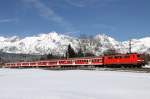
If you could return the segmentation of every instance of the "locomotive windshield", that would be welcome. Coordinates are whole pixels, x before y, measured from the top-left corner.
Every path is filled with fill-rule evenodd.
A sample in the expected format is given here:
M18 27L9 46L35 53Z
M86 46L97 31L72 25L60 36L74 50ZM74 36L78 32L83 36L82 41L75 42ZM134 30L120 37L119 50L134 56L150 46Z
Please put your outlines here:
M136 56L139 58L144 58L144 56L139 54Z

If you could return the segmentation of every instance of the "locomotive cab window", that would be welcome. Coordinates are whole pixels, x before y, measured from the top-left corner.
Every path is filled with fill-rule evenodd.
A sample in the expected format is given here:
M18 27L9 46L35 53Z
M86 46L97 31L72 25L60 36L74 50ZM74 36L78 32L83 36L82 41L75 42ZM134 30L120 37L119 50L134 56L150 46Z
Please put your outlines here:
M138 58L143 58L143 55L137 55Z

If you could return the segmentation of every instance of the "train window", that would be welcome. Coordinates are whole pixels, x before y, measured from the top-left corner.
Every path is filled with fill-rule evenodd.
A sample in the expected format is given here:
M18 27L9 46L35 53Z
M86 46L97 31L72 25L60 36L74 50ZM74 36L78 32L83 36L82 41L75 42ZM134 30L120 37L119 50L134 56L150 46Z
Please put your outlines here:
M35 65L37 63L30 63L30 65Z
M122 57L123 56L119 56L120 60Z
M82 60L82 62L86 62L86 60Z
M108 58L108 59L112 59L114 57L111 56L109 57Z
M117 56L117 58L120 58L120 56Z
M117 56L113 57L116 59L119 57Z
M76 60L76 62L82 62L82 60Z
M97 59L93 59L92 62L101 62L103 60Z
M60 64L62 64L66 61L59 61Z
M67 63L72 63L72 61L67 61Z
M130 56L126 55L128 56L124 56L124 58L130 58Z
M95 59L93 60L92 61L92 62L96 62L98 60Z
M114 56L114 58L119 59L123 58L121 57L123 56Z
M102 60L100 59L98 59L98 62L102 62Z

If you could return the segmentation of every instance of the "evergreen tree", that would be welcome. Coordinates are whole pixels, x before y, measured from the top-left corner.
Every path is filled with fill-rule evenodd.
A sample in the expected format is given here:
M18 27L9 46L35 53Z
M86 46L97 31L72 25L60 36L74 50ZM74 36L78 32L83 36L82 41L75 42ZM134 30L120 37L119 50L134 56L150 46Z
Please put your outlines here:
M46 55L46 59L56 59L63 58L63 56L55 55L54 55L50 53L51 54Z
M47 55L47 59L53 59L54 57L51 53Z
M45 57L41 56L40 60L46 60Z
M68 51L66 51L65 56L67 58L69 58Z
M72 58L76 56L76 54L74 50L71 46L70 43L68 46L67 57Z
M84 54L81 48L80 48L78 52L77 57L84 57Z

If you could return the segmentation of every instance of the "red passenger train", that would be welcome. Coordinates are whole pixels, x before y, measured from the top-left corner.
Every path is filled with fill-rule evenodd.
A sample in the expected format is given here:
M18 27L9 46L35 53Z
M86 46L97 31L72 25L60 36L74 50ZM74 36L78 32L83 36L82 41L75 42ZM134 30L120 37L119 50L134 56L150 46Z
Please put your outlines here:
M42 61L23 62L6 63L4 67L10 68L25 67L49 67L53 68L70 67L78 67L83 66L88 67L88 66L105 67L103 66L108 67L118 67L122 66L127 67L140 67L145 64L143 55L141 54L133 53L129 53L131 54L119 54L111 55L107 55L96 57L91 57L75 58L59 59L48 60Z

